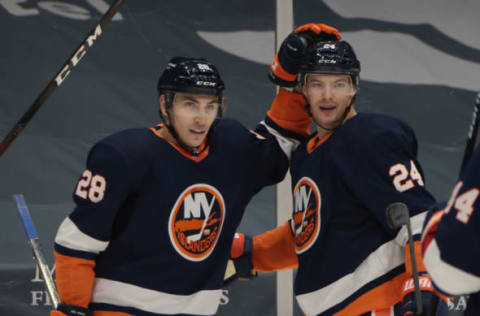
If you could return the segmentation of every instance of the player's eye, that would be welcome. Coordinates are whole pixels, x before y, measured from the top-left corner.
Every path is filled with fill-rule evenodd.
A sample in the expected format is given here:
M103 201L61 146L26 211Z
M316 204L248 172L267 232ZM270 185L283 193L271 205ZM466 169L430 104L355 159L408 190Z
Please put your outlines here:
M214 111L218 108L218 104L216 103L211 103L206 106L206 110L209 112Z
M311 87L316 88L322 88L323 86L323 84L319 82L313 82L312 84L311 82Z

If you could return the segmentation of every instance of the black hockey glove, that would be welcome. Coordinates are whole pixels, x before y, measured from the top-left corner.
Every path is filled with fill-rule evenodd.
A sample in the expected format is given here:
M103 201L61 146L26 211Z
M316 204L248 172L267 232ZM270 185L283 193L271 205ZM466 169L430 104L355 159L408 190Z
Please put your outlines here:
M290 33L282 43L279 50L270 66L269 72L268 74L271 81L276 84L283 87L294 87L297 83L297 76L299 68L308 46L313 43L320 41L336 41L341 39L341 36L338 30L325 24L318 24L310 23L298 27L294 32Z
M231 250L231 259L233 260L234 272L228 272L228 266L227 271L228 277L224 279L224 284L227 284L231 282L236 279L245 280L251 279L257 277L257 272L253 269L252 254L252 239L249 237L241 233L236 233L233 240Z
M93 312L90 310L80 306L75 305L59 304L57 308L57 310L52 310L50 314L52 316L93 316Z

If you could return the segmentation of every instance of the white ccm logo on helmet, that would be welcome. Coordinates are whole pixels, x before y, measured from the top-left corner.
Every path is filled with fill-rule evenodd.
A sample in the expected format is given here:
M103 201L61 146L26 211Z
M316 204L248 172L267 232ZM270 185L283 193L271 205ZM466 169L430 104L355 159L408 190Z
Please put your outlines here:
M196 85L208 86L212 87L216 86L216 83L215 82L201 81L196 81Z
M334 59L321 59L319 62L319 63L324 64L335 64L338 62ZM325 43L323 46L324 49L335 49L336 47L336 45L331 43Z

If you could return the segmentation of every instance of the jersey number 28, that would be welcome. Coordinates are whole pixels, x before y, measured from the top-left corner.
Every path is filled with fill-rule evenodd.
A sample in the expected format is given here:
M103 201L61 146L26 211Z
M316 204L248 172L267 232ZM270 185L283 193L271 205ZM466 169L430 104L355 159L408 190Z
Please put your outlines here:
M83 173L81 178L78 183L75 193L78 196L84 199L89 199L92 203L97 203L104 199L104 194L106 187L106 181L104 177L100 175L93 175L90 170L86 169Z

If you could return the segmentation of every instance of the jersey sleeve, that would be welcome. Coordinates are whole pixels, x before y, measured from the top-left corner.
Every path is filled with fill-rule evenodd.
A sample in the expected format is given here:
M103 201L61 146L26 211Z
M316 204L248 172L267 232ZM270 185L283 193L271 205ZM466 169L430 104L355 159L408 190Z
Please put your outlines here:
M254 269L258 271L269 272L298 267L298 259L295 250L295 245L288 220L285 224L274 229L261 234L254 237L252 243L252 258Z
M305 108L306 104L305 98L301 94L288 91L281 87L275 98L270 109L267 113L265 120L258 125L255 131L265 137L267 132L276 139L280 147L289 159L293 151L297 148L301 141L307 138L309 134L309 127L312 121Z
M305 138L309 136L309 127L312 122L312 118L308 113L306 109L306 99L299 93L288 91L283 88L279 88L279 91L273 102L271 107L267 114L267 120L270 125L275 125L278 129L282 129L288 133L293 133L301 137Z
M250 136L253 140L254 148L249 150L254 157L255 162L253 163L256 183L253 188L255 192L265 186L274 184L280 182L285 176L288 169L289 161L293 152L308 133L308 128L311 122L310 118L305 110L305 99L300 94L288 91L281 88L268 112L264 121L260 122L254 131L252 131Z
M91 293L93 287L95 260L98 255L108 247L116 214L128 194L130 187L130 177L128 173L129 169L121 154L109 146L102 144L96 144L89 154L87 162L87 168L83 172L74 190L73 197L76 206L74 210L61 224L57 232L55 239L54 251L56 263L56 275L57 285L62 302L87 307L90 299Z
M450 199L443 210L433 211L426 225L423 235L423 252L425 264L437 290L446 295L457 295L473 293L480 291L480 243L480 196L480 149L477 149L471 161L467 166L453 190Z
M391 203L398 202L405 203L409 209L411 220L412 232L417 239L419 239L426 211L435 201L433 197L425 188L423 172L416 158L417 146L415 135L411 129L405 128L387 129L374 133L369 139L364 138L359 142L355 142L355 136L339 146L337 152L341 154L332 157L337 165L345 182L359 202L363 204L384 228L400 245L405 245L408 240L407 230L405 226L401 229L393 229L388 225L386 217L386 209Z

